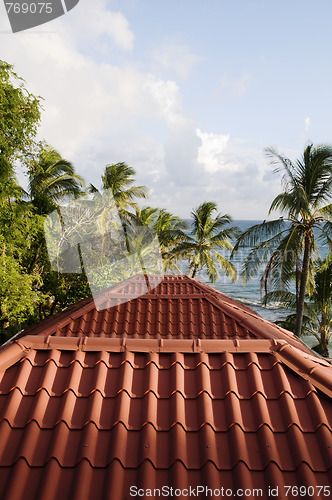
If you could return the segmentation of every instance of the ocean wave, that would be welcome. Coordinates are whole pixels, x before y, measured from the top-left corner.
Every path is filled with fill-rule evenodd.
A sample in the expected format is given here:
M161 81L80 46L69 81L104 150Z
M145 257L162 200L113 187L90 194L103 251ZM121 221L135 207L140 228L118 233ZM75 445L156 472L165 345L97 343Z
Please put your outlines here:
M254 299L250 299L246 297L235 297L233 296L234 299L239 301L246 305L251 306L258 307L263 309L274 310L278 310L283 309L282 304L278 303L275 303L267 305L263 305L260 300Z

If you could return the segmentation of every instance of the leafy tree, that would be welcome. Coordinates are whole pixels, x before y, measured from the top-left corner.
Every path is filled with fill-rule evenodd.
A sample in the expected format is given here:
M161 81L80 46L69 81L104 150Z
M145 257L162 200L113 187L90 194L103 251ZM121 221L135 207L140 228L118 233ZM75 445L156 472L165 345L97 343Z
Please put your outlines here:
M22 268L19 261L8 253L0 255L0 278L1 282L0 293L0 340L5 341L15 330L15 326L19 326L29 318L29 316L34 314L36 306L41 297L37 293L34 286L37 282L36 276L27 274Z
M98 200L100 205L103 206L103 212L100 218L102 232L106 233L107 227L115 221L110 220L110 214L115 210L116 213L112 219L117 219L117 213L120 217L124 233L127 234L127 227L134 220L135 216L129 209L138 209L135 198L147 198L147 188L144 186L133 186L134 180L135 170L123 162L114 164L110 164L105 167L104 175L102 177L103 190L101 193L94 185L90 184L88 191L93 195L93 204Z
M144 186L134 186L135 178L134 179L135 170L123 162L114 164L110 164L106 166L104 174L102 178L104 195L109 190L112 194L109 204L105 204L104 213L101 218L102 223L105 227L110 223L109 219L109 215L113 208L113 204L115 201L116 210L119 215L125 237L127 251L129 251L129 242L126 237L128 231L128 227L133 219L133 215L130 209L137 209L137 204L134 200L137 198L147 198L147 188ZM100 194L96 188L91 184L89 191L96 196L100 196Z
M0 120L0 264L0 331L2 338L6 338L16 324L18 326L23 322L33 313L40 298L36 291L40 278L37 274L32 274L25 268L24 261L27 252L31 245L34 223L29 205L23 202L24 191L17 183L14 166L17 161L23 161L33 152L35 145L35 137L40 119L40 99L34 96L26 90L24 80L17 76L10 64L0 60L0 101L1 105Z
M56 209L61 214L60 203L78 197L83 194L84 182L82 178L76 174L73 165L68 161L62 158L60 154L51 147L41 144L38 154L30 160L28 165L29 175L29 196L38 228L34 235L32 247L30 253L30 261L27 260L26 265L30 272L37 271L42 277L42 289L49 298L44 306L40 306L40 315L43 316L54 313L58 307L64 307L69 304L67 294L70 289L70 282L75 278L69 274L60 278L50 266L44 235L44 221L46 216ZM83 278L83 290L86 290L86 279Z
M11 199L9 203L6 199L0 199L0 321L0 335L2 340L4 340L17 329L34 314L39 303L42 299L42 294L38 291L41 279L38 273L30 273L25 266L25 259L31 247L35 223L31 213L22 201Z
M15 160L19 159L30 153L35 144L34 140L40 120L40 109L41 111L40 99L34 96L26 90L24 80L17 75L13 70L13 66L6 62L0 60L0 101L1 105L0 120L0 176L1 180L12 178L14 171L13 167Z
M1 133L0 138L0 150L8 159L17 158L18 154L28 151L33 144L40 118L40 99L32 95L25 87L25 81L16 74L13 70L13 66L4 61L0 60L0 99L1 103L0 126Z
M231 222L230 216L226 214L222 215L218 212L214 217L213 215L217 210L217 205L213 202L205 202L192 212L193 222L193 228L189 234L185 236L185 241L181 242L172 249L173 260L183 258L188 259L189 263L189 272L194 279L199 269L205 269L210 280L214 283L218 276L218 270L216 264L217 262L224 272L234 280L236 279L236 270L233 264L224 256L219 252L222 250L232 250L231 238L235 236L237 227L227 227Z
M245 281L259 271L264 261L269 260L262 275L262 286L267 294L269 284L276 290L287 289L295 277L296 295L296 319L295 334L300 336L302 329L305 296L309 282L310 270L310 265L316 246L316 239L315 230L320 232L321 241L327 243L332 247L332 205L328 203L332 190L332 147L327 145L316 146L310 145L305 148L303 156L294 163L271 148L265 150L268 156L276 167L275 172L283 171L283 192L274 199L271 205L269 213L279 209L284 216L276 220L267 221L251 227L241 235L234 247L234 251L249 245L253 247L244 264L242 275Z

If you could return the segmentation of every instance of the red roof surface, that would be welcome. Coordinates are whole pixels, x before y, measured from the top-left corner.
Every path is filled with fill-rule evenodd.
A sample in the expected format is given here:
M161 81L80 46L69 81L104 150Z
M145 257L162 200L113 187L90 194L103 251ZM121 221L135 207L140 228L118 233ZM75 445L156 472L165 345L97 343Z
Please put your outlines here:
M56 316L26 330L25 334L0 349L0 500L130 499L130 486L144 489L144 498L158 498L147 491L164 486L184 489L206 486L212 489L262 489L262 498L268 498L268 488L279 488L279 498L292 498L291 492L286 496L286 486L303 486L309 497L318 499L318 487L332 484L332 366L314 354L292 334L258 317L253 311L221 293L186 276L166 276L156 288L137 298L143 279L138 277L109 291L103 299L108 307L98 312L92 299L86 299ZM117 303L132 294L137 297L125 303ZM218 498L204 494L199 498Z

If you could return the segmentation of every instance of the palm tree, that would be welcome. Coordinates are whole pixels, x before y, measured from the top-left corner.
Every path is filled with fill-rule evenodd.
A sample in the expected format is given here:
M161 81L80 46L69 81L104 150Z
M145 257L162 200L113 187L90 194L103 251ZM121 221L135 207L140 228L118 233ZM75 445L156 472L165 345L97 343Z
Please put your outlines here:
M135 214L132 214L131 220L137 225L142 226L150 227L151 228L155 225L158 215L158 213L159 209L153 207L147 206L143 208L142 209L137 206L135 208Z
M166 209L154 208L149 206L142 209L136 208L136 214L132 216L135 224L148 227L155 231L157 235L165 271L168 269L180 271L175 262L177 260L176 253L172 251L179 244L187 239L187 235L185 231L189 231L189 225L180 218L167 211Z
M84 182L82 178L76 174L73 165L68 161L62 158L60 154L52 147L42 145L37 159L33 159L28 166L29 168L29 191L28 193L34 212L41 216L47 216L57 209L60 219L62 220L59 204L64 201L80 197L84 192ZM39 224L33 239L34 242L31 248L32 252L29 264L27 263L28 270L32 273L37 264L40 259L45 260L46 250L46 243L44 237L44 230L43 223ZM44 253L44 257L40 256Z
M104 174L102 177L103 189L110 189L113 195L114 200L119 209L124 213L129 207L136 207L135 198L147 198L147 188L144 186L134 186L132 185L135 181L134 177L135 173L134 169L123 162L120 163L112 164L106 166Z
M261 223L251 227L240 236L234 248L234 252L241 248L249 245L253 247L244 264L242 275L245 281L259 271L263 262L269 260L262 275L262 287L268 292L268 285L272 285L276 289L287 288L293 280L295 274L296 298L296 319L295 334L300 336L302 329L305 296L309 282L310 268L310 263L316 248L316 238L314 230L320 231L321 241L332 245L332 205L327 203L330 198L332 190L332 147L327 145L316 146L310 145L305 148L303 156L294 163L271 148L266 149L266 153L272 164L276 165L275 172L283 171L283 192L274 199L269 210L269 214L276 209L280 210L283 216L276 220Z
M180 217L176 216L164 209L159 209L158 216L156 221L154 225L154 228L157 232L160 243L161 244L162 252L170 248L174 247L186 239L190 226L184 221Z
M218 271L216 262L220 265L224 272L234 280L236 279L236 270L233 264L224 256L220 252L221 249L232 250L233 248L230 240L236 233L237 228L231 227L224 227L231 223L230 215L217 213L214 217L213 215L217 210L217 205L213 202L204 202L199 207L192 211L193 222L190 234L186 235L185 241L180 242L175 248L170 250L173 255L173 259L178 260L182 258L188 259L189 263L189 274L191 271L191 277L195 277L199 269L205 269L210 280L214 283L218 276Z
M318 261L316 265L315 284L315 289L311 298L312 312L310 319L306 326L317 339L319 343L317 349L324 357L329 355L327 346L332 334L332 253L330 253L324 261ZM316 335L315 327L318 328L318 335Z
M308 335L312 335L317 339L318 344L314 349L322 355L327 357L329 355L328 348L328 344L332 334L332 255L331 251L324 260L318 259L314 264L314 280L312 293L307 295L304 307L304 311L302 333ZM296 311L296 296L292 292L279 290L281 291L273 291L267 294L264 298L264 305L273 302L277 302L283 307ZM292 313L282 320L275 322L279 325L294 332L296 322L296 313Z
M133 215L128 209L131 208L137 209L137 204L135 198L147 198L147 188L144 186L133 186L135 170L123 162L114 164L110 164L106 166L104 174L102 177L103 187L104 192L110 191L112 194L112 198L111 205L114 202L117 209L125 238L127 251L130 252L130 245L127 237L128 227L131 223ZM110 210L110 206L105 206L104 216L105 214L109 217ZM97 192L96 188L92 185L90 185L90 192Z
M32 161L29 167L29 196L38 214L42 215L46 215L50 213L65 199L76 198L83 193L84 183L83 179L75 173L73 165L68 161L62 158L60 154L55 149L50 146L46 146L40 151L38 160Z

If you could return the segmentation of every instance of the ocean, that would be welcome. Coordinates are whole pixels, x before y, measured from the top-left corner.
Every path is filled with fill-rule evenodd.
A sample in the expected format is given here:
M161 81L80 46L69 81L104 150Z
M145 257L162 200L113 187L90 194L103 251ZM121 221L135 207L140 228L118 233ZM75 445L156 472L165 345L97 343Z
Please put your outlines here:
M250 251L250 247L240 249L232 261L237 270L238 276L236 282L233 282L220 271L219 277L213 285L209 280L205 272L199 270L195 278L203 283L207 284L252 308L255 312L268 321L274 322L287 316L291 311L274 305L263 307L261 304L261 297L260 286L261 272L253 277L244 285L243 281L240 275L242 266L247 256ZM232 226L237 226L242 232L254 225L263 222L258 220L233 220ZM317 340L313 337L303 337L303 340L311 347L317 344ZM179 267L184 274L188 274L188 266L186 262L182 262ZM229 253L225 252L222 254L228 257ZM323 249L323 255L327 253ZM185 221L190 223L190 220Z

